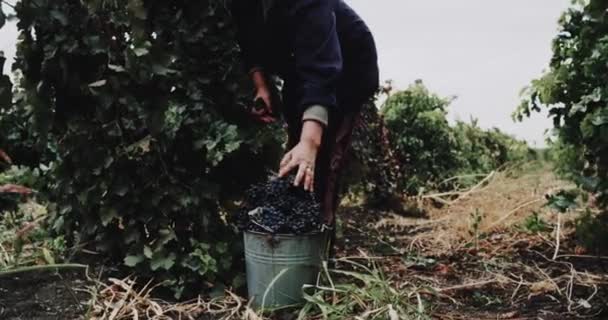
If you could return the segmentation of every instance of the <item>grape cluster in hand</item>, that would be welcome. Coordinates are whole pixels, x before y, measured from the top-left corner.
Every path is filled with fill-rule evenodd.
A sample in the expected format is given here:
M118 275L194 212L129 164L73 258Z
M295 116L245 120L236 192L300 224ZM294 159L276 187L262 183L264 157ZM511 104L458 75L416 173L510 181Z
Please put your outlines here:
M293 186L294 175L283 178L272 178L267 182L252 186L246 193L246 201L239 213L239 227L245 230L275 234L301 234L319 231L321 227L320 212L320 203L315 199L314 194L306 191L301 187Z

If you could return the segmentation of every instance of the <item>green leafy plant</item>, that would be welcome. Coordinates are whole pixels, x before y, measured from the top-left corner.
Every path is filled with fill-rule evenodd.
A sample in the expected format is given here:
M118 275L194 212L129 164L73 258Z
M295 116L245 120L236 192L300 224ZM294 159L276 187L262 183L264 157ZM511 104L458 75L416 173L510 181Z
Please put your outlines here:
M600 255L608 253L608 214L604 213L597 214L588 209L583 214L576 219L576 231L575 233L577 241L591 252L591 253Z
M556 244L553 259L556 259L559 252L561 235L561 219L562 215L570 211L578 206L577 199L580 194L577 190L560 190L558 193L552 194L546 196L547 200L546 206L553 209L557 212L557 222L555 230Z
M515 112L514 118L521 121L525 117L529 117L532 112L546 108L553 119L555 136L552 145L552 158L558 173L576 182L579 186L593 195L597 206L602 210L608 209L608 110L605 106L608 102L608 91L605 84L608 80L606 67L608 63L608 3L600 0L573 1L573 6L564 13L560 20L560 30L553 42L553 55L549 70L540 78L533 81L531 85L525 92L525 99ZM577 238L591 250L596 250L605 237L604 222L600 218L606 214L594 215L585 214L577 224ZM572 200L562 197L554 199L554 207L558 210L567 209Z
M353 131L352 146L352 156L347 163L345 178L345 191L349 191L350 195L362 195L368 205L390 207L391 203L398 191L397 187L401 174L400 165L392 150L385 122L376 106L370 102L363 106L359 123Z
M533 210L532 214L527 217L522 224L521 228L525 231L528 232L533 233L546 232L550 229L547 223L540 217L538 212Z
M320 317L331 320L360 318L373 319L429 319L426 303L417 287L399 288L395 287L390 278L385 275L373 262L367 261L360 262L344 259L340 259L336 262L344 264L345 268L349 268L353 271L324 269L322 281L319 285L305 288L305 298L307 302L299 313L298 319L307 319L311 317Z
M0 149L0 215L7 213L12 213L17 210L19 205L34 192L33 188L39 188L43 185L39 169L32 169L25 167L20 167L12 165L12 160L4 150Z
M448 105L450 101L429 92L422 82L418 82L406 90L393 94L384 104L381 110L389 135L392 150L399 162L402 178L399 182L399 188L409 194L417 194L427 187L431 186L444 179L454 176L459 166L455 138L446 118Z
M496 128L489 130L485 130L479 127L477 119L472 119L469 124L458 120L453 128L456 141L460 167L458 168L461 174L484 173L486 174L492 171L503 167L508 164L512 165L517 163L528 162L537 158L536 152L530 148L525 141L520 141L502 132ZM475 183L476 180L471 180L469 184Z
M573 209L578 207L577 199L581 194L576 190L561 190L554 194L550 194L546 196L547 200L546 206L550 207L551 209L555 210L560 213L565 213Z
M479 209L476 209L475 212L471 213L470 216L469 234L472 238L472 243L475 249L479 249L479 241L481 237L481 223L483 222L484 216L480 211Z
M130 0L123 4L113 1L75 1L21 0L15 6L20 36L14 68L21 76L16 79L13 111L26 113L24 117L32 120L31 132L35 135L34 143L51 147L56 163L50 171L55 179L51 191L58 204L53 226L55 233L64 236L68 246L86 243L113 261L138 272L139 277L154 277L172 289L176 297L199 291L214 283L229 282L240 270L240 242L229 220L229 213L239 201L243 190L252 182L265 176L268 167L276 165L281 138L273 131L254 124L244 111L250 98L239 63L239 53L226 3L220 0L196 1L148 1Z
M430 190L451 190L470 186L479 182L479 178L507 165L536 159L537 155L525 142L519 141L495 128L490 130L481 129L473 118L469 124L458 120L452 127L447 120L447 109L451 101L430 92L420 80L405 90L395 93L387 99L381 109L382 118L385 124L386 137L389 141L391 153L397 161L392 170L399 171L395 176L398 180L397 189L408 194L415 195Z
M553 56L548 72L539 79L533 81L531 86L525 92L525 99L514 114L514 118L520 121L535 111L540 111L543 107L547 108L553 120L557 139L557 167L562 173L566 173L583 188L597 195L599 205L606 207L608 203L608 110L605 106L608 100L608 92L605 85L607 79L606 66L608 62L608 3L600 0L579 1L565 12L560 20L560 31L553 43Z
M6 272L17 270L21 268L42 265L55 264L63 259L66 248L63 236L55 237L51 235L48 217L53 208L44 196L35 191L44 189L47 181L45 176L48 168L44 167L45 170L34 169L11 165L12 161L8 154L0 149L0 277Z

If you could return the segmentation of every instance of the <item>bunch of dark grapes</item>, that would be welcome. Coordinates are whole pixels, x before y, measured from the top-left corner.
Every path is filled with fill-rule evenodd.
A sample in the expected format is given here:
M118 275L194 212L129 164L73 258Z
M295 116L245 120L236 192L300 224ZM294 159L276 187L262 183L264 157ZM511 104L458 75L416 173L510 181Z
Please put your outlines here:
M275 234L301 234L319 231L321 227L320 212L320 205L312 193L306 191L301 187L293 186L294 175L283 178L272 178L266 182L251 187L246 194L246 200L237 217L239 226L243 230Z

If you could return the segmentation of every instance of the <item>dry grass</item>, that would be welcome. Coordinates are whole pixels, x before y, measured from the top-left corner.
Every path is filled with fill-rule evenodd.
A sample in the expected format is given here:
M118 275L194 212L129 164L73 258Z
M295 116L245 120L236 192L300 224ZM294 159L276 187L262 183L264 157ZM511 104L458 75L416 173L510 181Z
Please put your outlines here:
M557 219L555 213L544 207L545 202L545 195L553 193L561 189L571 187L571 184L557 178L548 168L520 168L506 171L494 172L482 178L482 183L470 189L433 195L425 195L416 198L417 204L426 211L429 217L417 218L391 214L379 220L373 227L378 228L409 230L403 237L411 238L413 246L424 247L432 247L436 250L442 249L447 252L471 240L476 236L510 228L521 223L533 212L537 212L542 219L553 222ZM425 232L416 232L425 228ZM438 201L442 203L438 208Z
M134 279L109 279L106 284L98 282L99 287L90 291L94 299L89 302L90 308L85 319L102 320L124 320L151 319L155 320L188 319L222 320L235 319L254 320L283 319L289 314L289 319L308 320L326 319L331 320L351 319L362 320L387 319L395 320L404 319L420 320L429 319L426 315L426 303L422 300L423 289L417 287L412 283L407 284L394 281L379 268L374 258L362 256L350 259L343 258L336 261L340 266L340 270L330 270L325 267L319 282L304 289L306 302L299 310L289 310L278 313L263 312L252 310L244 299L228 291L221 297L213 299L200 298L182 303L170 303L153 297L154 286L149 283L138 289L139 285Z
M142 319L161 320L186 319L190 320L199 319L227 320L232 319L261 320L262 318L250 309L242 298L230 292L226 292L224 297L213 299L204 299L200 298L182 303L172 303L154 298L153 293L155 287L149 283L138 289L138 284L135 279L109 279L107 283L98 283L99 287L91 290L94 298L90 303L90 309L85 319L100 320L125 320Z
M540 314L547 319L566 319L593 318L603 314L608 296L608 276L605 270L608 257L583 256L573 240L573 225L568 223L580 216L578 210L561 216L562 224L561 232L555 227L559 215L545 206L547 195L573 186L556 178L547 167L533 166L520 171L504 171L487 175L482 183L468 190L426 195L412 199L427 212L426 216L405 216L392 213L386 214L354 210L345 225L358 240L346 242L352 255L353 250L366 250L370 255L377 251L385 255L383 265L386 270L407 284L413 281L420 287L432 287L432 294L426 296L433 308L433 319L537 319ZM543 232L534 232L522 227L534 211L547 225ZM369 219L365 227L359 227L366 216L383 216ZM557 251L556 238L562 239L558 256L552 258ZM376 246L377 242L383 242L383 246ZM443 204L439 209L437 203Z

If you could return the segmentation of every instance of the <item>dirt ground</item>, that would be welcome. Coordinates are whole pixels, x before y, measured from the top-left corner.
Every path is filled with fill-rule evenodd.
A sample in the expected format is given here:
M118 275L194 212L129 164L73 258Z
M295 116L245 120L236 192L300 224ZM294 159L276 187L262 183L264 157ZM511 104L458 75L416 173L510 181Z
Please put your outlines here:
M81 315L86 313L86 306L82 304L90 299L90 294L84 291L87 287L87 282L83 272L65 272L59 273L47 272L29 273L9 278L0 278L0 319L13 320L55 320L76 319Z
M485 182L469 190L457 191L458 199L454 200L454 193L427 195L407 200L423 210L407 210L399 213L375 210L358 205L346 204L341 211L341 222L338 229L337 256L363 258L374 261L395 285L403 290L416 290L425 302L428 314L434 319L469 319L474 320L507 319L515 320L532 319L608 319L608 257L591 256L574 242L572 230L573 220L580 214L575 211L564 215L558 254L555 260L555 234L552 230L557 220L557 214L545 207L545 195L569 186L564 182L559 180L546 168L537 167L523 174L499 173L486 177ZM0 279L0 319L82 319L88 308L82 302L89 301L90 295L83 290L89 285L82 274L71 273L59 275L54 274L30 274L14 279ZM541 232L531 232L520 227L533 211L545 222L548 230ZM133 283L114 280L107 288L117 288L130 293ZM219 308L223 306L199 303L199 309L191 312L192 318L209 319L200 309L201 305ZM240 306L240 297L228 297L224 306ZM177 309L177 307L158 303L159 308ZM158 307L152 301L147 306ZM189 307L182 305L183 311Z

